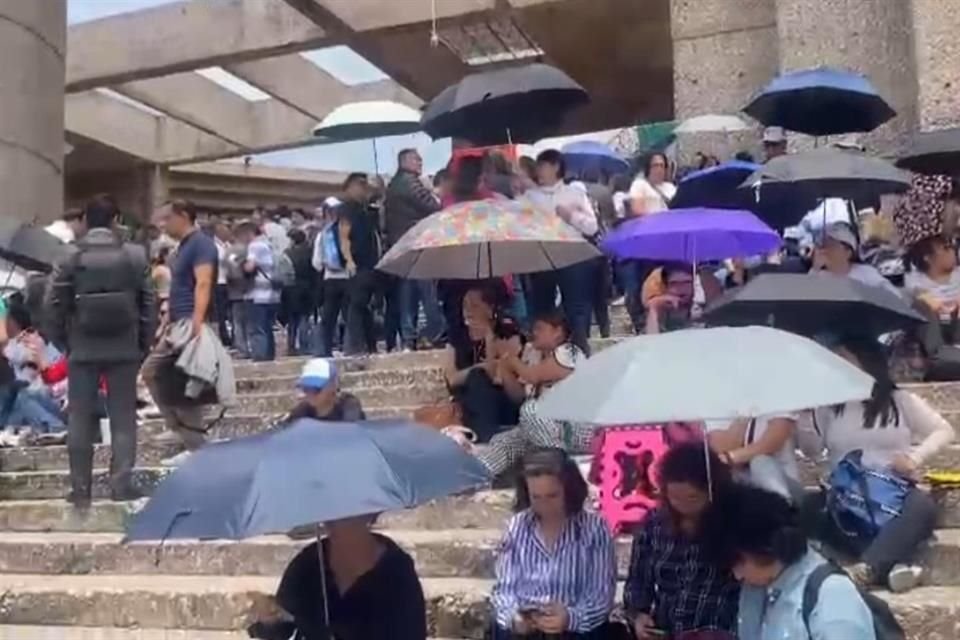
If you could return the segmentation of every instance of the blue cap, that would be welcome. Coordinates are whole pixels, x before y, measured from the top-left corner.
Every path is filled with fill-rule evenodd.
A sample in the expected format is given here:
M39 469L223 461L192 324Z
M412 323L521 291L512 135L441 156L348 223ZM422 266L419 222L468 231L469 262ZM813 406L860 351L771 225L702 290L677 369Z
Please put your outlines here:
M332 361L322 358L316 358L310 360L304 365L298 383L298 387L305 390L314 391L321 391L325 389L330 382L336 378L337 373L335 365Z

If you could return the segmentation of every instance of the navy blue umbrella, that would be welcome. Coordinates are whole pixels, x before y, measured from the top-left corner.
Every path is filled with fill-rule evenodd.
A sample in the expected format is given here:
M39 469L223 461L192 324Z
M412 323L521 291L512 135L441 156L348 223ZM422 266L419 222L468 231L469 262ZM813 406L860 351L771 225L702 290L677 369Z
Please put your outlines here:
M561 150L569 173L583 177L585 172L600 171L610 176L623 173L629 173L630 169L629 162L606 144L592 141L580 141L565 145Z
M769 83L744 109L746 113L767 126L780 126L791 130L816 136L871 131L897 114L880 95L865 76L851 72L821 67L781 75Z
M677 191L670 204L671 208L713 207L718 208L742 208L749 200L738 187L752 174L761 168L759 164L737 160L733 160L713 167L709 167L689 174L682 179L677 186Z
M281 430L207 446L194 454L158 487L147 504L132 520L127 531L126 540L205 539L239 539L271 533L285 532L295 527L356 516L413 507L427 501L488 484L490 479L486 467L451 439L431 428L399 421L375 421L356 423L322 422L305 418Z

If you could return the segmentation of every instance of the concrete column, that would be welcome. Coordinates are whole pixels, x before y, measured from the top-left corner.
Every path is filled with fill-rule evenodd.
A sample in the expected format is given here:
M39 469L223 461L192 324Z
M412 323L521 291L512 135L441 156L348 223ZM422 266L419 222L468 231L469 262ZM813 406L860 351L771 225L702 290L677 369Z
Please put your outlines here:
M13 217L25 221L50 221L63 213L64 108L64 65L66 29L66 0L0 0L0 90L0 216Z
M898 117L862 138L862 142L876 150L886 150L899 142L916 124L916 98L910 17L910 2L894 0L776 0L776 16L781 72L824 65L857 71L868 76L877 89L898 113Z
M753 94L776 74L778 64L776 14L774 0L670 0L674 66L674 118L679 121L693 116L707 114L738 114ZM713 135L686 137L679 141L682 158L687 159L697 150L725 156L756 141L757 136L752 132L740 136Z
M957 105L960 97L960 4L954 0L911 0L910 7L912 20L917 82L917 114L918 124L921 129L936 129L960 125L960 112Z

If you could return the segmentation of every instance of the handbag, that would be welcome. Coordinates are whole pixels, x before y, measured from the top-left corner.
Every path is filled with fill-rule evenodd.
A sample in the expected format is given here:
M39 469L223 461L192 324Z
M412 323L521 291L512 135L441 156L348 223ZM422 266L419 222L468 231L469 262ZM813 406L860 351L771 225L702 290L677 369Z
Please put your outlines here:
M830 474L827 483L827 510L837 527L846 535L864 540L872 540L883 526L901 514L906 497L915 485L912 481L897 475L864 467L861 450L856 450L847 454Z

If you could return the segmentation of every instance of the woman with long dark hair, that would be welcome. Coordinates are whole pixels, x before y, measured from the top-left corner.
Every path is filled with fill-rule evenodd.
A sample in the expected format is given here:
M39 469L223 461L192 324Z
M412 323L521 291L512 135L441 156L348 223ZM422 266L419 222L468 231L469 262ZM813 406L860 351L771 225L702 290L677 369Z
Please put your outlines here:
M583 509L589 490L575 462L563 450L546 448L530 452L524 459L522 472L517 482L515 514L511 519L502 540L496 563L496 581L491 595L495 615L494 640L508 640L525 636L590 640L606 638L605 632L614 602L616 575L616 561L612 536L604 520L598 515Z
M630 207L633 215L646 215L658 213L667 209L676 192L676 187L670 180L670 161L663 152L653 152L644 159L643 172L632 183L630 191Z
M832 470L852 452L861 452L860 461L863 467L913 480L918 479L920 466L955 438L954 431L950 424L922 399L912 393L898 388L891 378L886 356L879 342L869 337L844 337L832 345L835 352L873 377L875 381L871 397L864 401L816 409L798 431L800 447L811 456L820 456L825 450ZM825 495L812 496L804 504L805 520L812 536L823 538L858 557L859 561L849 572L862 585L885 584L895 591L906 591L917 585L921 575L919 568L907 564L915 554L919 545L932 535L936 517L936 506L926 492L914 487L905 498L900 515L887 522L871 540L839 531L834 519L825 513Z
M713 526L708 519L723 516L710 508L711 500L724 494L732 484L730 469L712 452L706 452L702 441L676 445L661 460L659 480L662 504L649 513L634 536L628 577L624 589L624 608L639 640L652 640L666 636L686 640L733 640L737 624L738 585L706 534Z

